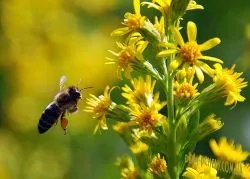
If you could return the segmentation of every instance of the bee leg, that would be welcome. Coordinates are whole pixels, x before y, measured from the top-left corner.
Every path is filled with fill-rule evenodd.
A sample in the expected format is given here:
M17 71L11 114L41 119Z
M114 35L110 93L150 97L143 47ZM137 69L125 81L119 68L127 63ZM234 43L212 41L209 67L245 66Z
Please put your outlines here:
M68 121L66 118L62 118L64 119L61 119L61 126L64 131L64 135L68 134L67 133L67 129Z
M65 117L65 112L62 113L64 114L62 114L60 119L61 127L64 131L64 135L68 134L67 133L67 129L68 121Z

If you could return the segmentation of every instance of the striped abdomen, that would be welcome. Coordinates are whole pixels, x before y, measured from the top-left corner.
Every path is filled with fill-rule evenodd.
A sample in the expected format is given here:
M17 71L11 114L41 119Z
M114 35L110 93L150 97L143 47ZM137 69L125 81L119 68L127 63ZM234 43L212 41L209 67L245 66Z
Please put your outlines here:
M43 112L39 121L38 126L38 130L40 134L44 133L45 132L50 128L51 128L51 127L59 117L61 115L62 111L55 102L51 102Z

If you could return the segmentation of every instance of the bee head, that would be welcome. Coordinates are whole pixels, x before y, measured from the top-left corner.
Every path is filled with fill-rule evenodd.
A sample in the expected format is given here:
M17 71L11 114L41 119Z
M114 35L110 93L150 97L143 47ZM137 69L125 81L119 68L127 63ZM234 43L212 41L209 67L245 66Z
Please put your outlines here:
M79 89L73 86L72 86L68 88L68 92L70 96L74 99L78 100L82 98L82 96L80 90L77 90Z

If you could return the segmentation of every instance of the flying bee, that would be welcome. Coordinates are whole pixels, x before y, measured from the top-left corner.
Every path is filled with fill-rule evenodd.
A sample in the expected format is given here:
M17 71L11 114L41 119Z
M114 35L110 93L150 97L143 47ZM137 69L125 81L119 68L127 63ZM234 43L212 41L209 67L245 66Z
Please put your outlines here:
M68 121L65 117L66 113L73 113L78 111L78 109L77 105L80 99L82 99L81 90L77 89L79 88L75 86L69 86L68 88L64 89L63 90L63 86L66 80L66 76L62 76L60 80L60 91L56 95L54 98L54 101L49 104L43 112L40 118L38 125L38 130L40 134L44 133L54 125L52 124L57 124L58 119L60 116L60 121L62 129L64 130L64 134L66 134L67 130Z

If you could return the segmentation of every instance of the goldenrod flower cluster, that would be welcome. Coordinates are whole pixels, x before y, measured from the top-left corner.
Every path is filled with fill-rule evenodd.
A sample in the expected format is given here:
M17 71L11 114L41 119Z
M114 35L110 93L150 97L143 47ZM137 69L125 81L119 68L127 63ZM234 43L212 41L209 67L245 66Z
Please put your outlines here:
M186 155L193 152L197 143L204 138L222 128L223 123L214 113L204 119L200 119L200 109L204 104L211 103L221 98L226 98L224 105L234 107L237 103L245 100L241 93L243 88L247 86L247 82L243 78L241 73L235 72L235 65L230 68L224 68L222 59L207 55L207 51L220 44L221 40L217 37L208 40L201 44L197 42L197 27L195 22L189 21L186 26L187 40L184 40L182 22L183 16L188 10L203 9L203 7L192 0L152 0L152 2L140 2L140 0L133 0L134 12L128 12L124 15L123 26L113 31L110 36L119 37L116 43L119 50L109 50L111 57L107 57L107 64L113 64L117 66L117 77L124 83L116 88L123 100L121 101L113 98L109 86L104 91L104 95L97 96L91 95L87 103L86 111L91 113L98 122L95 132L99 129L107 130L109 121L115 121L113 128L125 141L137 161L135 165L130 158L120 159L121 174L122 178L166 178L177 179L181 177L195 179L216 179L220 177L218 167L209 165L209 160L199 166L196 162L185 161ZM243 162L248 156L248 152L243 152L240 146L235 147L233 143L229 143L223 137L218 144L212 139L210 143L211 147L218 159L230 162ZM159 16L151 17L142 14L140 8L144 5L152 10L160 11ZM249 167L242 163L244 173L240 174L245 176ZM127 165L121 165L125 159ZM203 81L207 81L204 86ZM153 23L150 19L154 19Z
M249 152L243 150L241 144L234 144L234 141L228 141L226 137L221 137L217 143L215 139L211 139L209 143L211 149L213 153L217 159L213 159L203 156L196 156L189 153L186 157L186 162L188 162L188 166L183 174L184 177L192 179L201 178L212 178L216 179L219 178L217 173L221 173L227 176L231 179L235 179L239 178L242 179L246 179L250 178L250 170L249 163L245 163L249 155Z

